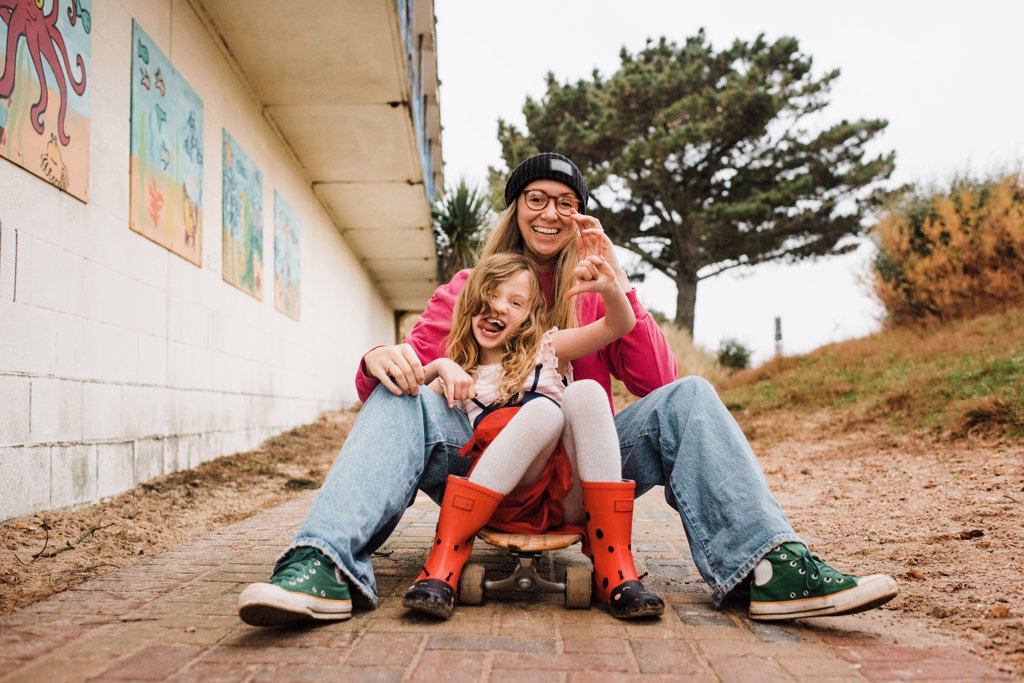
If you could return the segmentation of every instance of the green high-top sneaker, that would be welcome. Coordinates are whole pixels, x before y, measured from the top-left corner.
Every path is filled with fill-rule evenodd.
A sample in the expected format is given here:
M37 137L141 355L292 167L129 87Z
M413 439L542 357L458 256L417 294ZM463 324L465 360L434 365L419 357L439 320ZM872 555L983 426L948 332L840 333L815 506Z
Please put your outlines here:
M249 584L240 594L238 604L240 618L248 624L255 626L277 626L312 620L341 620L350 618L352 605L347 581L327 558L318 549L302 546L294 549L274 573L269 582Z
M860 578L839 572L815 556L802 543L786 542L770 551L755 567L750 588L749 617L756 620L784 620L809 617L850 614L875 608L891 600L898 593L896 582L889 576L878 574Z

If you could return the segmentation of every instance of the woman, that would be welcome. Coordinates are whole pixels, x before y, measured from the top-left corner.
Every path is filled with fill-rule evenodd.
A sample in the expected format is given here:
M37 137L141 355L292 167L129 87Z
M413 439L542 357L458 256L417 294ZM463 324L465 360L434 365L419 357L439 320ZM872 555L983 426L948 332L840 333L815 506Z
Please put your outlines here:
M821 561L802 544L771 493L749 444L709 383L694 376L677 381L677 368L666 339L648 312L640 305L597 219L585 215L589 191L577 167L563 155L546 153L529 157L510 174L505 189L506 208L485 245L483 257L509 250L527 255L538 269L553 326L586 325L603 315L600 297L581 295L574 306L564 295L573 285L572 273L589 242L599 240L637 318L632 331L599 351L572 362L574 378L598 381L610 398L610 377L616 376L640 399L615 417L625 480L635 480L635 496L663 484L667 502L679 512L697 568L713 590L713 605L752 573L750 617L769 620L850 613L878 606L896 595L895 581L883 575L858 578L842 574ZM467 269L436 290L423 315L403 344L378 347L365 354L355 379L364 407L308 516L276 566L270 582L248 586L238 600L241 618L252 625L275 625L309 619L343 619L351 615L350 586L356 587L356 596L376 605L376 586L369 555L387 539L419 488L440 503L448 475L465 476L468 464L457 452L472 434L465 416L432 391L421 391L424 364L442 356L455 300L470 274Z

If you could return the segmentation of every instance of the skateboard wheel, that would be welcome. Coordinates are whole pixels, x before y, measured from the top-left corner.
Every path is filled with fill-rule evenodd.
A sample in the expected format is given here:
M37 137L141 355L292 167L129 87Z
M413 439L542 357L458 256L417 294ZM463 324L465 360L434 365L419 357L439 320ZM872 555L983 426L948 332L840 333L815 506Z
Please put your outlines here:
M464 569L460 578L459 585L459 602L463 605L482 605L484 602L484 588L485 568L479 564L467 564Z
M570 609L587 609L591 608L592 586L592 572L588 567L570 566L566 572L566 581L565 606Z

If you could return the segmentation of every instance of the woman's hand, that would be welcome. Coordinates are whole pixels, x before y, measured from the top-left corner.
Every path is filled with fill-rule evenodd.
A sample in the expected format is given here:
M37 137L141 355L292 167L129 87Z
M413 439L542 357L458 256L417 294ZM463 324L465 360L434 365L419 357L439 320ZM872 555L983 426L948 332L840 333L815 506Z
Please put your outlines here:
M372 350L364 356L363 361L365 372L379 380L393 395L400 396L406 394L417 397L419 386L424 382L425 376L424 369L411 345L405 343L392 346L383 346Z
M589 256L594 255L604 258L609 264L624 292L630 291L631 287L627 275L618 262L612 243L598 220L592 216L576 213L570 218L577 224L576 247L581 261Z
M428 364L426 369L428 378L435 373L440 383L440 392L446 397L449 408L453 408L457 402L474 398L477 394L473 378L460 366L448 358L439 358Z
M624 293L612 266L606 258L596 255L590 255L583 258L573 271L576 284L565 293L567 298L574 296L583 292L596 292L604 296L618 292L621 297Z

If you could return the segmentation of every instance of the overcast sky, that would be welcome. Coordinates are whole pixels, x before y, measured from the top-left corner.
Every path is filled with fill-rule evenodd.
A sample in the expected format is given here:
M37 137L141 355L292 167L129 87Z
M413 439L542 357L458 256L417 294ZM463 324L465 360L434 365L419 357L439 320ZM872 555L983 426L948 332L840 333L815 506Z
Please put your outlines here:
M606 77L618 69L620 48L636 53L649 37L665 36L680 43L703 27L716 50L738 38L749 41L763 32L769 40L788 34L799 39L801 50L813 57L817 74L837 67L842 73L832 90L832 104L821 117L821 126L846 118L885 118L890 126L871 149L897 151L893 182L945 182L957 172L984 173L1017 166L1024 158L1024 94L1021 87L1021 31L1024 26L1024 2L1017 0L978 0L972 3L937 0L864 0L856 4L803 1L745 1L561 0L506 2L435 0L445 176L449 184L461 177L484 184L487 165L502 165L496 134L499 117L523 127L521 109L526 97L543 95L545 73L552 70L560 82L588 78L595 67ZM794 266L767 265L752 269L737 269L699 284L695 327L696 342L715 350L722 338L736 338L752 347L759 362L773 353L774 317L782 317L784 352L797 354L835 340L864 335L876 329L879 310L858 280L866 272L870 249L866 246L851 256ZM644 304L672 316L675 308L675 288L669 279L654 275L637 287Z

